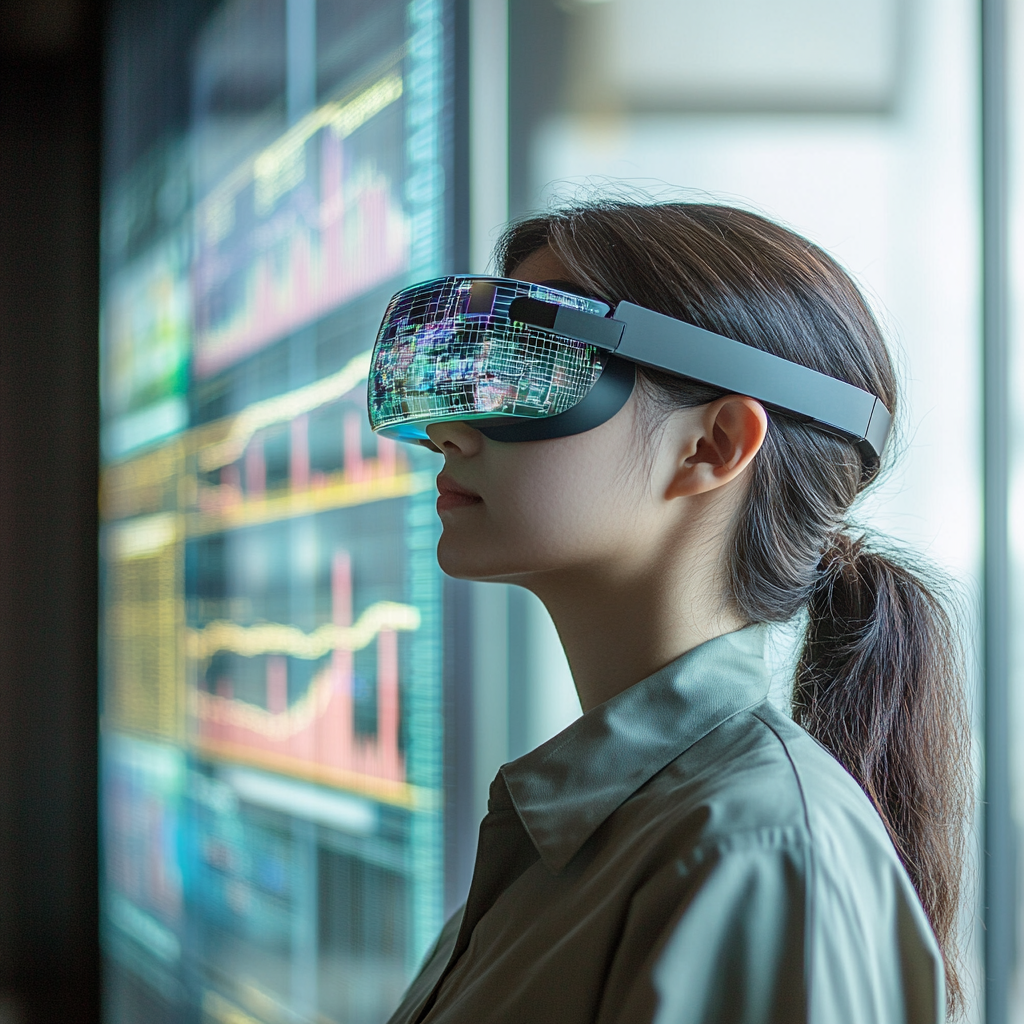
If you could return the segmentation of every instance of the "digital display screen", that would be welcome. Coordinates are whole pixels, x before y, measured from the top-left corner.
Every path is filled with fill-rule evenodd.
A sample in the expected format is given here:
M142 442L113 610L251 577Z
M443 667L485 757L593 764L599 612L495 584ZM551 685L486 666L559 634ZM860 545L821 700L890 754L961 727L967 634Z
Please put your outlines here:
M110 22L101 306L102 482L102 916L107 1024L202 1021L206 1024L377 1024L387 1019L441 925L445 876L442 658L444 625L431 454L371 434L365 409L370 350L388 298L401 287L450 271L451 35L448 0L231 0L116 4Z

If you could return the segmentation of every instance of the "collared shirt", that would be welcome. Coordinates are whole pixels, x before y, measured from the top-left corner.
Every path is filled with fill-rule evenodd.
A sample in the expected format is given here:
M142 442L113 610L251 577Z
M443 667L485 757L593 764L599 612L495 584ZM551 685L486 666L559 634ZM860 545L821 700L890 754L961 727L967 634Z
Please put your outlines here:
M874 808L854 780L818 743L768 702L763 628L754 626L711 640L584 715L552 740L499 770L481 831L474 877L465 909L449 921L390 1024L788 1024L936 1024L944 1019L944 978L940 952L920 903Z

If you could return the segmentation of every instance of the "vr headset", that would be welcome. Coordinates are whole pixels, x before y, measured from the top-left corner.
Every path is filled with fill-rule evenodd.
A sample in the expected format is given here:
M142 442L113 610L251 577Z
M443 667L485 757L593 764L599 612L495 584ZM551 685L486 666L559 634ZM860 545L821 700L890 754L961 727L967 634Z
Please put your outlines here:
M404 441L425 441L427 424L465 420L493 440L512 442L562 437L590 430L614 416L630 397L634 384L637 364L756 399L767 408L853 441L866 468L875 466L881 456L891 424L891 414L877 397L852 385L780 357L629 302L619 302L614 309L602 301L549 286L509 279L466 275L439 278L398 291L388 305L374 346L368 383L369 418L373 431Z

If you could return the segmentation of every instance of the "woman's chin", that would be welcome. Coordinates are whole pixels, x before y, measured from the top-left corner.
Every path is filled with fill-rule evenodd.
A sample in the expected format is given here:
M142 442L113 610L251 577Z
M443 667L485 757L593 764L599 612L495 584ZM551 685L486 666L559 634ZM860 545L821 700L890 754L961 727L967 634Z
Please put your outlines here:
M493 568L494 562L493 558L481 557L465 550L463 545L446 544L443 535L437 548L437 560L442 571L450 577L469 580L482 580L494 575Z
M438 543L437 558L441 570L447 575L456 579L502 581L528 571L522 564L522 559L506 551L496 551L489 545L480 547L466 543L464 539L456 541L443 533Z

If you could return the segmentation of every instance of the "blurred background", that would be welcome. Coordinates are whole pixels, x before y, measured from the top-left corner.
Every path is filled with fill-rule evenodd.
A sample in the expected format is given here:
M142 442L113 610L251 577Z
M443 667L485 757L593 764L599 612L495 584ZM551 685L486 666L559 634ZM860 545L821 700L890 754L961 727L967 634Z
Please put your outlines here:
M448 272L484 272L503 223L562 200L607 193L734 202L780 220L834 253L864 288L889 335L906 381L896 464L856 516L951 575L970 651L980 801L964 931L971 1021L1024 1022L1020 833L1024 820L1024 609L1019 570L1024 564L1024 20L1020 5L996 0L111 0L3 0L0 20L0 1024L101 1021L113 1024L381 1024L434 936L468 888L478 824L496 767L550 737L580 713L566 665L545 611L523 591L447 581L434 565L433 455L371 436L363 403L367 355L386 299L404 284ZM792 639L779 632L780 695Z

